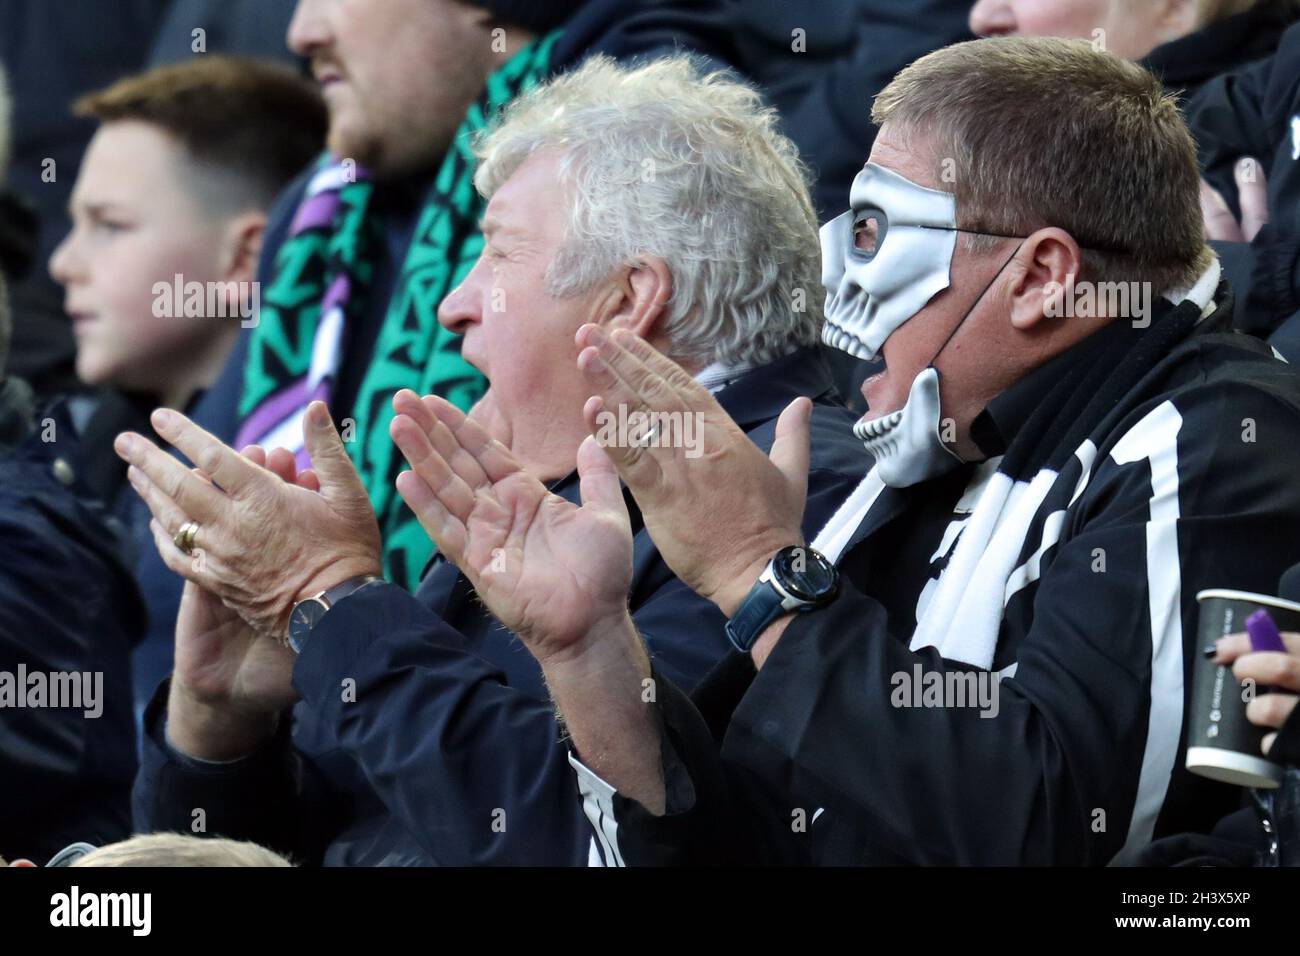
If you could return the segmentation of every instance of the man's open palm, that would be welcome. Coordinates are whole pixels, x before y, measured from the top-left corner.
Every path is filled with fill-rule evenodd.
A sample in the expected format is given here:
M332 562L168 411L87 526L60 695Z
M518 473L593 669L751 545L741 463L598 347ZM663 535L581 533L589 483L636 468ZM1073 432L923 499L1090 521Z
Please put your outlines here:
M406 390L394 398L393 438L413 469L399 476L397 489L446 558L461 568L491 612L524 641L539 660L570 650L605 620L625 614L632 562L632 534L617 472L594 440L585 440L578 453L582 508L547 491L541 482L524 471L508 450L450 404L433 396L422 400Z

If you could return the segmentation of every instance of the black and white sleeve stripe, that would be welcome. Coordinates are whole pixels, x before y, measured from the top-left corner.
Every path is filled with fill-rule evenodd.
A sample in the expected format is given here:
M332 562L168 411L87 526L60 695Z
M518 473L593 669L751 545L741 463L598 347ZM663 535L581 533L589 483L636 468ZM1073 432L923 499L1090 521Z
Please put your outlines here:
M588 866L613 866L622 867L626 865L618 844L618 826L614 811L614 797L617 791L583 763L571 752L568 759L576 774L579 792L582 798L584 811L594 831L588 858Z

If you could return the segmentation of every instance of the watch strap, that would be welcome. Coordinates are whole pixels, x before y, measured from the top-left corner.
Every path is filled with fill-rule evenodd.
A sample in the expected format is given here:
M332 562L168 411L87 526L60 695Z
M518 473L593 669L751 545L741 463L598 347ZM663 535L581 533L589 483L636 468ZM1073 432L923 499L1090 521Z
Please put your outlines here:
M330 609L342 599L371 584L381 582L382 578L371 575L365 575L352 578L320 593L317 597L325 603Z
M300 654L308 641L316 625L339 601L372 584L383 582L382 578L371 575L365 575L351 578L333 587L320 592L298 603L295 608L309 600L323 606L324 610L316 620L312 622L310 628L294 628L292 616L288 633L284 635L283 640L296 654Z
M742 653L748 653L767 626L787 611L787 596L781 593L774 581L770 563L724 628L733 647Z

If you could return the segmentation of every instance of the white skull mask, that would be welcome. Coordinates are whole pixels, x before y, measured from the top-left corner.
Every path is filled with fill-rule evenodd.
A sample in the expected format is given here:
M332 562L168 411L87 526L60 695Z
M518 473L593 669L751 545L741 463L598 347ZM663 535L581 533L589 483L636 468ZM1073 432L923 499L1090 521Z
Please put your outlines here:
M850 193L851 210L822 226L823 284L827 292L823 340L829 345L865 360L873 360L886 339L950 284L950 269L956 242L956 199L952 193L924 188L879 165L868 163L854 180Z

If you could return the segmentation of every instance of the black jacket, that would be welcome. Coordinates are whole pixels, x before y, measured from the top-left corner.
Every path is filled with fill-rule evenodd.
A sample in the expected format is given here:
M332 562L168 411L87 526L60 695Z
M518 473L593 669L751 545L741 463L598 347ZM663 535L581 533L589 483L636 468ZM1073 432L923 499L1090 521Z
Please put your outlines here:
M1237 790L1183 770L1185 696L1196 648L1196 592L1211 585L1270 591L1300 549L1300 381L1255 338L1226 331L1231 305L1223 305L1172 348L1160 319L1152 326L1154 362L1131 362L1128 326L1109 326L1045 373L1035 372L995 399L987 413L1007 447L994 472L971 466L906 490L884 489L866 514L841 560L841 593L829 607L796 617L758 674L746 658L733 657L690 698L671 689L659 695L668 814L656 818L584 769L578 771L603 863L751 862L842 864L1096 864L1131 860L1154 836L1208 828L1236 803ZM914 679L920 673L984 681L999 672L996 714L940 697L937 706L894 693ZM993 643L987 667L940 655L928 639L909 649L928 601L942 610L928 619L939 644L984 632ZM1006 493L995 536L986 551L962 552L963 539L981 527L982 503ZM1005 470L1037 447L1047 451L1045 468ZM1136 370L1128 385L1111 387L1121 361ZM1081 410L1105 410L1095 424L1077 420Z
M190 830L192 807L206 808L208 833L255 840L306 861L337 865L412 864L577 864L587 859L587 833L558 726L535 661L522 645L481 607L465 579L447 563L436 561L416 597L393 585L374 586L338 603L318 626L294 669L294 684L303 697L277 737L256 753L232 764L202 765L170 750L164 742L165 686L148 709L143 765L133 797L137 828ZM814 395L812 467L805 521L809 529L819 527L870 466L866 452L850 432L852 417L836 401L827 372L811 349L741 376L717 394L721 402L761 448L770 447L777 415L797 395ZM720 611L675 580L644 530L637 530L630 604L635 621L659 667L684 686L693 686L727 650ZM577 501L579 484L573 474L554 485L556 494Z
M1263 2L1244 12L1212 23L1193 33L1157 47L1141 61L1142 65L1159 77L1167 89L1185 100L1192 98L1205 83L1221 75L1238 70L1257 60L1270 56L1276 49L1285 31L1300 18L1300 10L1288 4Z
M1300 24L1287 29L1273 55L1204 83L1183 107L1206 179L1225 197L1235 214L1240 215L1232 166L1247 155L1260 160L1267 181L1270 222L1250 244L1214 243L1238 296L1236 325L1259 336L1270 336L1300 310ZM1292 360L1300 360L1300 335L1287 331L1276 344Z
M729 5L737 22L737 42L743 69L768 91L769 99L780 110L782 126L814 173L813 200L822 222L847 210L849 189L871 150L877 129L871 122L872 100L902 68L924 54L971 36L967 26L970 0L832 0L828 2L791 4L780 0L730 0ZM801 40L805 48L792 53L792 45Z
M82 687L98 697L97 706L24 708L0 695L0 857L27 857L40 864L72 841L102 844L125 838L130 831L129 793L136 766L135 728L129 681L129 653L143 626L143 608L120 548L121 542L98 505L91 503L71 464L76 440L71 423L60 408L43 414L35 431L12 399L19 387L13 379L0 386L0 608L0 672L15 682L21 667L30 680L32 674L102 675L102 684ZM25 435L13 448L7 439Z

